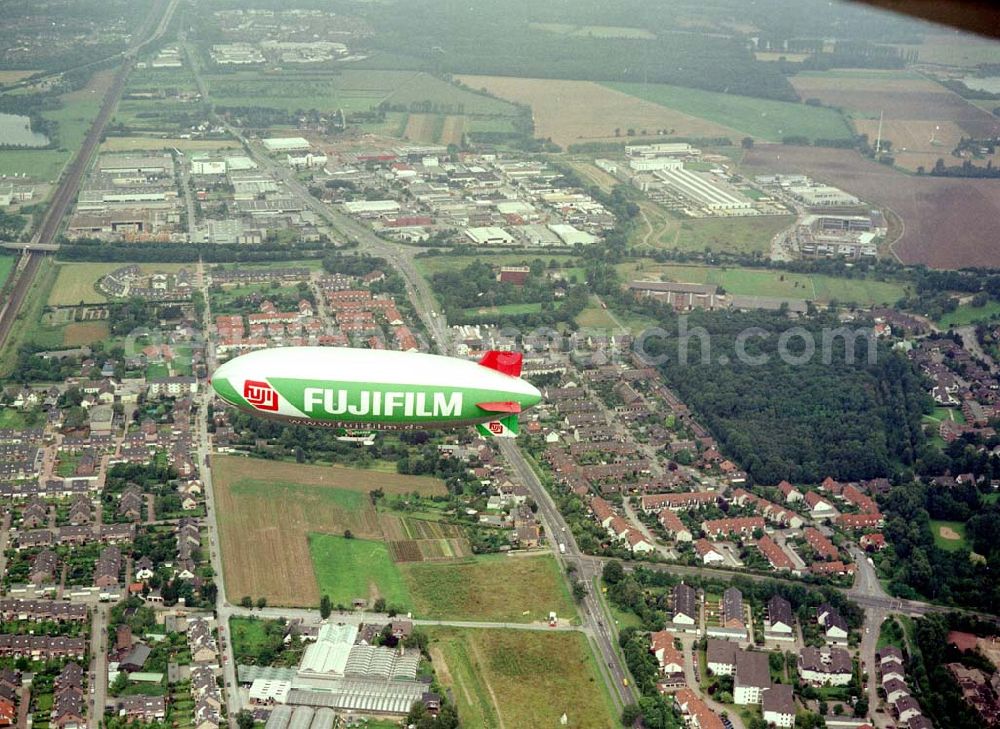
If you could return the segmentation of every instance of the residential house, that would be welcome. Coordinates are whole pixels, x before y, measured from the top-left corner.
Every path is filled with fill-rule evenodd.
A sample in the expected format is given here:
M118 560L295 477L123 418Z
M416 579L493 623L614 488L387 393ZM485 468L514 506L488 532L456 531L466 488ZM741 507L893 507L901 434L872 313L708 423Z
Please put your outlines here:
M775 571L788 571L796 573L794 564L790 558L770 536L766 535L757 540L756 545L758 549L769 562Z
M650 637L650 650L657 660L662 677L658 683L661 691L671 688L675 688L684 685L684 662L683 653L674 646L674 633L665 630L652 633Z
M700 538L694 542L694 549L696 553L702 560L704 565L713 565L722 564L725 560L721 552L708 540L704 538Z
M707 634L716 637L740 640L746 640L748 636L745 621L743 596L739 588L731 587L724 591L720 605L719 626L712 626L707 629Z
M771 687L768 654L763 652L739 650L736 654L736 666L734 676L734 702L739 705L756 704L762 703L764 691Z
M676 632L688 632L697 634L699 630L699 616L697 591L684 583L680 583L673 588L672 595L672 614L671 621L667 626L667 630L672 630Z
M839 559L839 552L835 545L823 534L813 527L808 527L802 532L805 540L817 555L819 559L832 560L830 561Z
M868 552L880 551L884 549L887 545L885 537L882 533L869 533L862 535L859 539L859 545Z
M846 621L837 610L827 603L824 603L817 608L817 620L819 624L824 630L824 636L828 643L842 645L846 645L848 640L849 629Z
M763 517L740 517L709 520L702 523L702 530L710 537L716 539L724 539L733 535L740 536L752 535L755 530L764 530L765 522Z
M787 684L775 684L764 690L762 702L763 718L767 725L785 728L794 726L796 712L792 686Z
M708 638L706 652L707 666L713 675L733 675L736 667L736 654L738 650L738 644L729 641L712 638Z
M674 695L674 702L678 709L685 718L686 726L696 729L725 729L725 725L721 718L710 709L697 695L692 689L684 687Z
M799 673L803 680L815 685L843 686L849 684L853 674L853 666L850 654L844 648L834 647L824 650L811 647L804 647L800 652L797 662Z
M668 508L664 508L659 512L658 519L660 524L671 538L679 542L692 542L693 536L691 532L676 513Z
M803 494L790 483L784 480L779 483L777 487L780 493L783 495L785 502L790 504L803 500Z
M813 519L818 521L831 519L837 516L838 512L828 500L817 492L811 491L804 494L804 500L810 510L810 515Z
M119 715L124 717L129 721L136 721L144 723L151 723L163 721L166 716L166 708L164 696L155 696L135 695L122 697L118 701Z
M794 640L794 628L791 605L787 600L775 594L769 601L767 607L767 618L764 624L764 636L766 640L789 641Z

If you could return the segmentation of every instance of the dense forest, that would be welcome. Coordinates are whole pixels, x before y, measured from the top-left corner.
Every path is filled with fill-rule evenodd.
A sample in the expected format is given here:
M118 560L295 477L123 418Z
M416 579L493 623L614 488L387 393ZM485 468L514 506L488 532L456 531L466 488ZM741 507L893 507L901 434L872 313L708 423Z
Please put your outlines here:
M919 419L929 406L923 381L906 357L880 344L872 344L875 362L870 362L869 343L860 337L855 343L855 362L847 360L844 339L833 339L830 347L823 346L824 330L840 327L835 318L824 317L791 321L783 313L694 312L684 321L671 316L661 320L661 326L672 334L671 339L654 342L653 354L665 353L670 359L659 368L666 380L719 440L723 451L743 466L757 483L774 484L784 479L799 483L819 482L828 475L846 481L890 475L915 461L924 440ZM691 335L685 365L683 341L676 334L683 325L690 332L699 327L705 336ZM744 340L744 356L739 356L741 338L754 327L758 333ZM803 336L815 345L815 354L807 357ZM791 356L781 356L782 336L789 336L786 350ZM794 326L803 337L788 335Z

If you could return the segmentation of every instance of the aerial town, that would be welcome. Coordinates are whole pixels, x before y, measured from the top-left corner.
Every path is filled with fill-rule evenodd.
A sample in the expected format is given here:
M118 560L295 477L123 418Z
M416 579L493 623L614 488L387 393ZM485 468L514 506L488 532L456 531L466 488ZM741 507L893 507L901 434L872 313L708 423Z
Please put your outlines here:
M350 2L239 7L216 0L58 1L6 10L0 61L0 726L22 729L425 729L545 727L683 729L968 729L1000 726L1000 253L997 247L1000 44L980 27L953 28L844 2L724 1L710 7L583 3L569 20L554 5L472 2L469 8ZM457 424L422 420L431 382ZM303 375L315 362L377 362L364 371ZM281 367L236 380L230 374L263 356Z

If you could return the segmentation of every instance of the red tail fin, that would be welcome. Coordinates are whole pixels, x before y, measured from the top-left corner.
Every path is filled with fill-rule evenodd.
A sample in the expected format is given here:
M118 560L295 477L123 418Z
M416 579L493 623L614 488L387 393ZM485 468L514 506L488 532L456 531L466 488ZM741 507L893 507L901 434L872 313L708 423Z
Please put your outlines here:
M478 361L480 365L496 370L504 374L516 377L520 376L522 365L522 354L519 352L508 352L504 351L490 350Z

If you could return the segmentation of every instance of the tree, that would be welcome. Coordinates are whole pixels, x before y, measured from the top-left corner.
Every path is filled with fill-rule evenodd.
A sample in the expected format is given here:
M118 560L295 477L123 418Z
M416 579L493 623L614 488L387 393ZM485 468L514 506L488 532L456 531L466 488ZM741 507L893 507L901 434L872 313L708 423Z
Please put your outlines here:
M615 585L623 579L624 575L623 567L619 561L609 561L604 566L602 574L603 580L609 585Z
M112 685L109 688L109 693L116 696L122 693L128 685L128 674L123 671L119 671Z
M262 609L266 606L267 602L266 598L264 597L259 597L256 602L256 605L258 609Z
M623 725L628 726L632 726L641 715L641 711L638 705L633 703L625 706L622 712L621 720Z
M352 539L355 537L354 536L351 530L347 529L344 533L344 538L347 539Z
M253 604L253 599L249 596L243 596L240 601L240 605L245 608L252 608Z
M375 600L373 607L374 611L380 613L386 611L387 604L385 598L380 597Z
M239 729L253 729L255 721L252 713L245 709L239 711L236 716L237 725Z
M330 598L328 595L324 594L321 598L319 610L322 619L327 619L330 615L332 611L332 607Z
M748 136L741 139L741 145L743 149L752 149L754 145L754 141L752 137Z
M586 588L583 582L575 580L572 586L572 592L574 599L578 602L582 601L586 595Z

